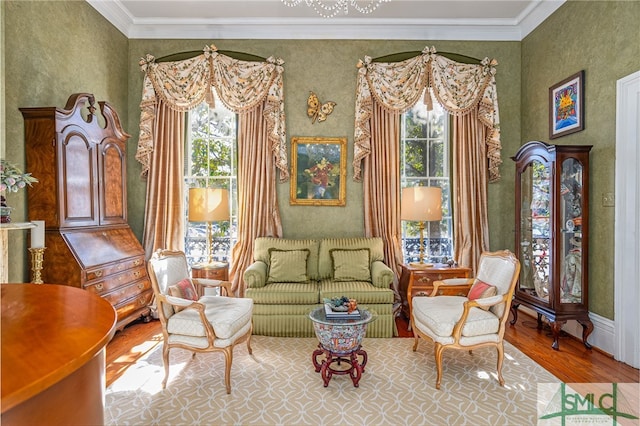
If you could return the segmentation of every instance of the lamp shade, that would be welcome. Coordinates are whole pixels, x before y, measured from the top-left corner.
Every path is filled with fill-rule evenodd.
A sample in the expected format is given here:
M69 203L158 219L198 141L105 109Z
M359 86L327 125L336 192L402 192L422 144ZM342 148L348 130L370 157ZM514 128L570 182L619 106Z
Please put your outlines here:
M229 205L229 195L227 189L213 188L189 188L189 221L196 222L211 222L229 220L230 216Z
M410 187L402 189L401 210L401 219L408 221L438 221L442 220L442 190L438 187Z

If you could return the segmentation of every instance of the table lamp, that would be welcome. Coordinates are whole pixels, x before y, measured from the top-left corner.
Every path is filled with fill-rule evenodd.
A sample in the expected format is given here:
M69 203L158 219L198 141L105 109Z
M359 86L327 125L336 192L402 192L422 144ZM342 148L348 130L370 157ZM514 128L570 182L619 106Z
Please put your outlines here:
M212 222L230 220L229 199L228 190L217 188L189 188L189 213L188 218L190 222L207 222L207 261L210 265L212 261Z
M420 238L419 263L411 263L411 266L428 267L433 265L424 263L424 221L438 221L442 220L442 190L438 187L410 187L402 189L401 210L401 220L419 222Z

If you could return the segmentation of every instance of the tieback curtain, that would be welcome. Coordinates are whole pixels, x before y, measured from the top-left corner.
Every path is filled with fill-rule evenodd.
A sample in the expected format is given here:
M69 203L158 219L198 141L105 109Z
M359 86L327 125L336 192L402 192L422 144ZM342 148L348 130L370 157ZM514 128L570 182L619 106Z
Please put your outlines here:
M478 111L478 119L486 128L486 138L489 180L493 182L500 179L499 167L501 163L499 114L495 76L497 61L486 58L479 64L467 64L454 61L436 53L436 49L427 47L417 56L400 62L380 63L374 62L367 56L358 63L358 69L355 115L354 159L353 164L355 181L361 181L361 166L363 159L371 154L371 130L370 121L372 114L374 101L389 112L403 113L416 104L422 95L425 105L430 106L433 102L432 95L451 115L462 116L474 111Z
M142 165L142 175L147 177L154 145L153 123L156 117L158 100L162 100L172 110L186 112L206 100L209 104L213 106L213 87L227 108L236 113L240 113L255 109L259 104L263 105L263 116L267 124L268 137L275 161L276 166L280 172L280 182L288 180L289 175L287 159L283 83L283 61L278 58L269 57L264 62L246 61L235 59L218 52L215 45L204 47L202 54L190 59L172 62L156 63L154 56L148 54L140 60L141 71L145 72L141 104L140 135L136 158Z
M240 296L244 294L243 272L252 262L253 240L258 236L282 236L282 230L276 192L276 180L286 181L289 176L287 160L283 84L283 61L270 57L263 61L246 61L232 58L217 51L216 46L205 46L203 54L185 60L157 63L152 55L148 55L139 62L144 75L143 90L141 105L140 137L136 157L142 165L142 175L147 178L147 187L143 241L147 258L159 248L184 250L184 179L185 113L206 100L210 104L214 103L213 88L224 105L238 115L238 240L231 253L230 276L233 292Z

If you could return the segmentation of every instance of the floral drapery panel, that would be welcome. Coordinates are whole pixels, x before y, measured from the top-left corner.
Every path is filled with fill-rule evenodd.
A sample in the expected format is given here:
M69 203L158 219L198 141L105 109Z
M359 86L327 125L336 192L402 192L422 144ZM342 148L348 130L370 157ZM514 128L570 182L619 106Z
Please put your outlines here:
M233 249L230 274L233 292L243 295L242 273L252 260L253 239L257 236L281 236L280 218L275 194L278 171L280 181L286 181L289 176L287 160L283 86L283 61L269 57L266 61L242 61L220 54L213 45L205 47L203 55L181 61L156 63L154 56L148 55L140 61L141 70L145 73L141 109L140 138L136 157L142 165L142 175L149 177L148 186L159 180L183 181L183 164L168 168L162 166L164 153L184 149L184 134L168 136L157 131L163 127L160 105L182 113L194 108L205 100L212 106L214 101L212 90L216 90L219 98L230 110L239 114L240 128L238 139L239 151L252 154L239 157L239 199L243 204L262 207L258 209L240 208L238 212L238 242ZM164 206L167 197L164 190L147 191L144 232L145 249L148 255L157 249L158 241L162 242L163 248L182 249L184 235L165 235L169 223L183 223L182 209L167 210L163 215L152 215L153 209L149 206ZM183 200L184 196L181 183L171 188L173 199ZM258 183L264 187L263 191L253 191Z
M461 116L476 108L479 112L479 119L488 130L486 139L489 177L490 182L500 180L499 167L501 163L500 149L499 113L495 77L495 68L497 61L485 58L480 65L459 63L437 54L435 48L424 48L421 55L400 62L388 63L376 63L368 56L358 64L359 70L358 74L355 115L354 180L361 181L361 162L371 151L370 139L371 135L370 119L374 101L388 110L403 113L413 106L422 96L426 105L432 105L432 95L452 115Z
M455 162L462 165L477 160L479 154L483 156L485 166L480 168L478 182L491 182L499 180L500 150L499 114L495 78L496 61L485 58L479 65L459 63L437 54L434 47L424 49L421 55L399 62L378 63L367 57L358 63L355 121L354 154L354 181L362 180L362 161L368 166L390 156L389 150L398 150L399 132L393 135L379 131L380 120L386 120L383 113L374 114L375 108L380 107L392 115L398 115L405 112L419 101L421 96L428 107L436 100L453 116L456 123L470 114L477 118L476 132L454 132L455 155L471 159ZM470 191L464 180L455 177L460 171L454 165L454 189L457 213L454 217L455 242L465 241L455 247L455 258L474 269L481 252L488 249L487 203L474 201L478 194ZM384 237L387 247L398 247L400 243L398 232L400 212L397 195L400 191L399 179L394 190L388 192L387 199L375 201L365 198L365 217L373 217L385 229L377 229L365 223L367 235ZM389 183L380 171L365 166L365 180L373 187ZM397 265L402 261L399 254L388 252L386 261L391 265ZM470 230L475 234L461 239L458 232ZM481 200L486 200L486 186L481 189ZM469 171L464 175L469 179Z
M289 176L287 159L283 83L283 61L269 56L264 62L242 61L217 52L216 46L212 45L204 48L203 54L190 59L180 61L157 63L152 55L148 55L140 61L141 70L145 72L141 109L140 136L136 158L142 165L142 176L148 173L154 141L153 124L156 114L156 105L159 98L176 111L188 111L206 100L209 104L213 106L213 96L211 90L215 88L220 98L227 108L236 113L251 110L259 104L265 103L264 117L268 125L268 136L275 159L276 166L280 172L280 181L286 181Z

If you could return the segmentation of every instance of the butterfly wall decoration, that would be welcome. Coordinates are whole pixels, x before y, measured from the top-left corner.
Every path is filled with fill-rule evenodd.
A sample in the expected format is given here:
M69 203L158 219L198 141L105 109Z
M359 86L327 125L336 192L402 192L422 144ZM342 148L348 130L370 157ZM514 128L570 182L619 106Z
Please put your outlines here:
M332 113L336 102L330 101L321 104L316 94L312 91L311 91L307 101L308 107L307 112L308 116L312 121L312 125L317 120L318 122L322 122L326 120L328 115Z

